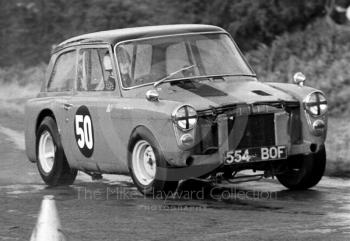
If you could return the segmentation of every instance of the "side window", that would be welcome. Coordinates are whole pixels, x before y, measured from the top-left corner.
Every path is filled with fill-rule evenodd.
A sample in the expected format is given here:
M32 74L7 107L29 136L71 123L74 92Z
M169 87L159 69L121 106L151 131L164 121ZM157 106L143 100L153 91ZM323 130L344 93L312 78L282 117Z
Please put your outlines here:
M115 88L115 75L113 72L111 56L107 48L95 48L91 49L81 49L79 52L78 76L77 87L78 91L113 91Z
M55 65L51 74L51 76L48 83L48 91L58 92L59 91L69 91L73 89L74 79L75 79L76 67L76 51L71 51L60 55L56 61Z

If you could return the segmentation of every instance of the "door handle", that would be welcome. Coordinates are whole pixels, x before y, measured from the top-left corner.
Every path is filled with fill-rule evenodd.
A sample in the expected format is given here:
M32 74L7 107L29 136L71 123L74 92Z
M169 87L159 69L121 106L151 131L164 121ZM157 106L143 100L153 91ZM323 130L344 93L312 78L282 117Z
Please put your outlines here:
M68 111L69 110L73 107L73 104L65 103L63 106L64 109Z

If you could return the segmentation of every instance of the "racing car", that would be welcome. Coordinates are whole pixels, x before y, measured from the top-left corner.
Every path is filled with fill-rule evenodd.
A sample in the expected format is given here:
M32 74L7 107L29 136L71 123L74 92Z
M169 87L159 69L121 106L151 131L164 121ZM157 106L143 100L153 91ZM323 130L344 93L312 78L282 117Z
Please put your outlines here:
M233 182L244 169L262 173L263 177L276 177L282 185L290 189L307 189L316 185L323 176L326 164L327 102L325 95L322 91L304 85L306 77L300 72L294 74L292 83L261 82L249 65L229 33L218 26L189 24L139 27L105 31L86 34L71 38L57 45L53 51L47 70L47 75L36 98L29 100L25 108L25 134L26 152L30 161L37 164L38 170L44 182L49 186L72 185L79 170L96 177L105 173L130 175L138 190L145 195L151 195L154 191L174 192L181 180L196 179L213 181L224 180Z

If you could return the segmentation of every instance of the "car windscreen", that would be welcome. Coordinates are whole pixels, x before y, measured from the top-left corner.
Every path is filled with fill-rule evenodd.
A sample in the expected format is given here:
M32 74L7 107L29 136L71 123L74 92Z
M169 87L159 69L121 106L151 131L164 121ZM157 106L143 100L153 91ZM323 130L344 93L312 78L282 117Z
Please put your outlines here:
M167 81L189 77L194 78L197 76L246 75L254 75L251 69L244 60L240 52L234 43L228 35L219 33L220 34L200 34L162 37L126 42L117 45L115 49L123 87L130 87L152 83L163 78L167 77ZM178 70L185 69L182 71Z

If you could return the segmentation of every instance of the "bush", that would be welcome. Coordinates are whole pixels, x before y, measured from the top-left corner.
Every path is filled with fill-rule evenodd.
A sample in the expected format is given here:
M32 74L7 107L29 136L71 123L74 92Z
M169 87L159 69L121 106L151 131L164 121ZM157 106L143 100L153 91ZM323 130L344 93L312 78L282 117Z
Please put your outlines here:
M36 66L30 67L25 68L23 65L17 65L10 67L8 67L0 68L0 84L16 84L20 86L24 86L28 85L33 84L39 85L44 78L45 78L45 74L47 65L42 63L42 64Z
M330 113L333 115L346 114L350 114L350 109L347 104L350 99L350 70L349 66L350 60L350 45L347 43L350 36L350 31L340 31L331 27L325 19L320 19L309 25L304 31L292 33L286 33L278 37L272 43L270 47L263 44L256 50L248 52L246 56L248 60L255 70L261 81L291 82L294 73L300 71L306 75L307 79L306 84L313 87L318 88L325 92L329 101Z
M46 65L42 64L37 66L33 67L24 68L23 66L19 65L11 67L3 68L0 69L0 87L1 85L0 94L0 100L4 100L34 97L40 90L40 86L45 77Z
M313 19L324 14L325 0L306 1L302 0L287 0L281 1L269 0L141 0L25 0L7 1L3 0L0 4L0 29L4 38L0 38L0 66L10 66L17 63L23 63L29 66L42 61L48 61L50 48L54 45L70 37L89 32L135 26L183 23L201 23L218 25L225 28L232 34L243 49L248 50L255 48L260 42L268 44L278 35L286 31L303 28Z

